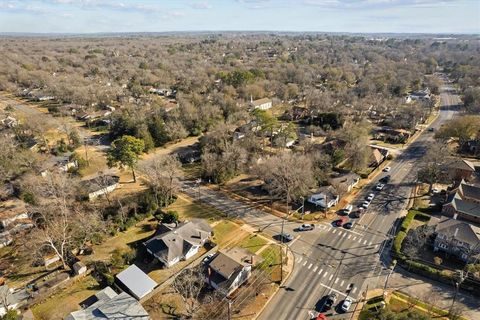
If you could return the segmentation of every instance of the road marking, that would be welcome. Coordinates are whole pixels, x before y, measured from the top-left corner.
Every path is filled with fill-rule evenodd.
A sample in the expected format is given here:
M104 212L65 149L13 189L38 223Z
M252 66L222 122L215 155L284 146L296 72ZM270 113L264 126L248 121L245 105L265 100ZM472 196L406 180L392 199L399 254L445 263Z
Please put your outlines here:
M353 240L356 240L357 237L355 236L354 235Z
M303 257L301 255L298 260L298 264L299 263L302 261Z
M351 237L351 235L348 235L348 239L352 238Z
M320 271L318 273L319 276L323 271L323 269L320 269Z
M331 281L333 277L333 274L331 274L329 278L329 281Z
M318 268L318 266L314 266L316 267L313 269L313 273L314 271L315 273Z
M343 279L340 285L340 287L343 287L344 283L344 281Z
M333 288L328 286L321 283L320 284L320 285L334 292L335 292L340 295L345 297L348 296L344 293L337 290Z
M337 229L333 229L332 233L336 233Z
M328 272L325 272L323 275L323 277L326 277L328 274Z
M346 233L345 233L341 236L344 237L348 234Z
M336 284L339 280L339 278L337 277L334 282Z
M370 247L372 245L372 241L370 241L369 244Z
M306 265L308 261L306 259L303 264L304 267Z
M357 289L358 288L354 287L351 293L354 294L356 291Z
M309 268L310 270L313 265L313 263L309 263L311 264L308 266L308 270Z
M363 243L365 245L367 242L366 238Z
M342 236L343 232L341 231L339 231L339 236Z

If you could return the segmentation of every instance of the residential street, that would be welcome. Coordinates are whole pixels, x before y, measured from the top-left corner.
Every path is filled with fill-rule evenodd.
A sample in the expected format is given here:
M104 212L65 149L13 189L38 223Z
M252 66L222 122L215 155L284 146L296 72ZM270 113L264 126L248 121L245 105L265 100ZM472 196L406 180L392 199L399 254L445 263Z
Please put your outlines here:
M433 133L425 131L391 162L391 182L381 191L375 191L374 186L383 175L380 175L360 192L353 203L355 207L372 191L376 196L366 213L359 219L351 230L335 227L326 223L318 224L316 230L299 233L294 231L299 223L285 222L285 231L294 235L295 239L288 244L295 256L294 270L284 285L260 315L260 319L309 319L311 313L320 309L322 303L321 298L334 291L338 294L337 304L343 300L347 295L358 301L366 289L382 288L385 282L385 278L389 271L390 259L389 255L391 242L389 241L395 233L396 220L404 214L416 175L415 165L424 154L427 146L433 139ZM231 216L239 217L247 223L271 235L280 233L282 219L259 210L253 209L241 202L232 199L220 192L215 191L191 182L186 182L184 191L191 196L211 205ZM450 88L444 88L441 97L441 111L432 125L435 129L455 115L455 106L459 104L459 97L450 93ZM337 310L325 313L332 319L350 319L356 305L355 303L346 314L337 314Z

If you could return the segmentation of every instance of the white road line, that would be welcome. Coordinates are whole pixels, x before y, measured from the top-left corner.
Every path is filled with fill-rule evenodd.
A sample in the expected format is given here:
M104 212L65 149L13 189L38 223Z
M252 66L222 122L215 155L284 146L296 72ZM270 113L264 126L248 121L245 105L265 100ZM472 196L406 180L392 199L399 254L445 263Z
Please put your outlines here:
M340 285L340 287L343 287L344 283L344 281L343 279Z
M313 263L309 263L311 264L308 266L308 270L309 268L310 270L313 265Z
M348 239L352 238L351 237L351 235L348 235Z
M367 242L366 238L363 243L365 245Z
M341 236L344 237L348 234L346 233L345 233Z
M362 243L362 238L359 238L358 241L360 243Z
M323 275L323 277L326 277L328 274L328 272L325 272Z
M334 282L336 284L339 280L339 278L337 277Z
M354 294L356 291L357 289L358 288L354 287L351 293Z
M356 240L356 236L355 237L354 235L353 240Z
M323 271L323 269L320 269L318 273L319 276Z
M337 229L333 229L332 233L336 233Z
M329 278L329 281L331 281L333 277L333 274L331 274Z
M370 247L372 245L372 241L370 241L369 244Z
M313 273L314 271L315 273L318 268L318 266L314 266L316 267L313 269Z
M301 255L298 260L298 264L299 263L303 260L303 258Z
M306 265L308 261L306 259L303 264L304 267Z
M340 295L345 297L347 296L346 294L335 289L321 283L320 284L320 285L334 292L335 292Z

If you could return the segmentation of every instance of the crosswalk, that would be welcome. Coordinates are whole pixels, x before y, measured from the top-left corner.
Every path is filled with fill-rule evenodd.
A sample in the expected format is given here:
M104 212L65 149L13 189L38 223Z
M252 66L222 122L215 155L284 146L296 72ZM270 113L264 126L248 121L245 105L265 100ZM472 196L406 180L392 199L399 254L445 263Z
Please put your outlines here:
M377 242L370 239L366 239L364 234L354 231L333 227L329 225L323 224L319 224L318 227L324 231L333 234L338 238L345 238L352 241L357 242L362 245L370 247L374 246L375 249L378 249L380 247L380 243L375 243Z
M343 279L339 277L335 276L335 269L330 270L326 267L322 267L321 265L317 265L309 261L309 259L305 257L300 255L296 256L296 264L301 265L303 270L307 270L307 272L311 272L312 275L320 279L322 283L322 285L326 287L331 286L335 287L334 291L336 291L346 297L347 292L350 288L351 284ZM356 294L358 288L354 286L350 291L348 295L352 296Z

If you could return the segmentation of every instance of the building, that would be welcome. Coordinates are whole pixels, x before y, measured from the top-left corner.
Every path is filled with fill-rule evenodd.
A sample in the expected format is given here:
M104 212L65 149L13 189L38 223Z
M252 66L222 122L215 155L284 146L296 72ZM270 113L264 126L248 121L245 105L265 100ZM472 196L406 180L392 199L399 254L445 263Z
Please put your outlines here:
M457 159L448 165L449 178L453 181L460 181L464 180L469 181L472 177L476 170L474 164L471 162L464 159Z
M126 269L116 275L116 279L118 284L121 289L130 293L134 297L138 300L142 299L144 297L151 292L158 284L146 274L139 268L133 264Z
M233 292L250 278L254 258L252 254L241 248L233 248L227 251L220 251L210 262L207 267L207 271L206 282L212 287L226 296L230 295Z
M360 176L358 174L351 172L347 173L341 174L330 179L331 184L335 187L336 190L343 195L344 194L349 192L357 185L360 180Z
M272 106L272 100L268 99L269 98L264 98L256 100L253 100L251 97L250 106L250 107L254 109L267 110L271 108Z
M106 287L106 288L96 293L94 297L95 302L89 306L81 310L70 313L66 318L66 320L103 320L107 319L124 320L130 319L141 320L149 320L150 318L147 312L137 300L125 292L118 294L110 287Z
M155 236L144 243L146 250L168 268L182 260L186 260L195 255L203 244L207 241L212 234L212 229L207 223L199 219L194 219L194 220L184 222L175 227L171 227L164 224L160 225Z
M23 201L15 199L4 201L0 203L0 230L4 229L18 221L24 220L30 222L28 212L25 204Z
M2 317L10 310L15 310L27 300L30 296L25 289L21 290L15 291L10 288L5 283L0 286L0 317Z
M433 216L427 225L434 227L434 232L433 251L442 251L450 255L452 255L463 261L468 263L479 257L480 257L480 228L469 223L446 217L437 218Z
M447 216L452 217L456 217L473 222L480 223L480 186L468 184L463 180L462 180L457 188L453 190L448 194L447 199L442 209L442 213Z
M379 148L371 146L370 148L371 150L370 161L369 166L372 167L378 167L382 162L386 160L387 156L389 155L389 151L387 149Z
M324 209L327 209L332 207L338 204L339 200L339 196L338 193L333 186L326 186L328 187L323 187L318 190L318 193L316 193L310 196L307 200L308 202L320 207Z
M83 187L87 196L89 200L93 200L100 196L108 194L114 191L118 187L120 178L118 176L110 175L103 175L89 180L83 181Z

